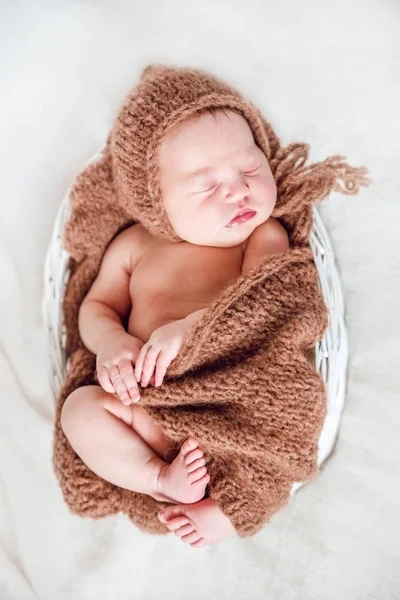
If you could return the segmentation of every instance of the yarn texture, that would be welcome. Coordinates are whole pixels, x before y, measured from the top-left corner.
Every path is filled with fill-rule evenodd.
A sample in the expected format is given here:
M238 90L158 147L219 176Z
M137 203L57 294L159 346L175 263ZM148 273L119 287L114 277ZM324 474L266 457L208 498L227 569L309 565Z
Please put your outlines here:
M351 168L339 154L307 166L309 145L297 142L283 148L278 137L258 109L232 87L203 71L151 65L145 69L138 84L129 94L119 112L102 155L78 176L71 193L71 217L65 231L65 246L70 256L70 276L63 304L67 333L68 373L57 402L54 437L54 468L69 508L77 514L97 518L123 511L142 530L163 535L169 531L156 515L165 504L150 497L116 487L93 473L74 452L60 427L60 413L66 397L79 386L97 384L94 356L84 347L78 332L78 309L96 276L106 247L117 234L132 224L140 221L153 235L179 241L169 222L161 198L158 169L158 152L161 140L171 128L206 108L236 109L246 118L255 140L268 159L279 192L273 216L279 219L288 232L291 247L287 253L273 256L223 290L190 333L180 353L171 364L161 388L142 388L140 404L162 428L172 447L179 447L189 435L195 437L203 450L210 479L206 494L212 497L242 537L256 533L288 500L293 482L309 480L317 474L318 440L326 413L326 389L312 362L313 347L323 336L328 317L309 244L313 204L324 199L332 190L352 195L369 182L365 167Z

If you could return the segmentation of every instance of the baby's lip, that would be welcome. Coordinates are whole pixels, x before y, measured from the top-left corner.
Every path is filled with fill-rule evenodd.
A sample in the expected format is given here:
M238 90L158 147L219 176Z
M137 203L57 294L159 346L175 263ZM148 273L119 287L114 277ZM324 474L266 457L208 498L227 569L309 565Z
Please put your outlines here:
M239 210L236 214L231 220L228 224L227 227L231 227L238 224L245 222L254 217L256 213L257 212L249 208L247 208L240 211Z

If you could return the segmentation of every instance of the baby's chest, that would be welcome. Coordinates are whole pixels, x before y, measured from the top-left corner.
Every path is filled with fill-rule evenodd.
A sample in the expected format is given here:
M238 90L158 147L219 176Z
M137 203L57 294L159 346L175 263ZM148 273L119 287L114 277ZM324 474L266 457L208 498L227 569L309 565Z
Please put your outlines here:
M225 287L240 275L242 262L242 252L240 248L211 248L180 244L157 248L149 251L144 255L132 274L131 283L131 295L133 303L143 301L149 304L164 302L168 300L175 301L185 300L191 302L208 303Z

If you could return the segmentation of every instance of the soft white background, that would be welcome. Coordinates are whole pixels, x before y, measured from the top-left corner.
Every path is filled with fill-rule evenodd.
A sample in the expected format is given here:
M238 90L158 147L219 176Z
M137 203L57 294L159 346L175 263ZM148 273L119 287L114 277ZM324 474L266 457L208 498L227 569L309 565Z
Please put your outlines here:
M246 598L276 600L392 600L400 598L399 395L400 322L398 314L400 285L399 198L400 144L400 4L390 0L281 1L90 0L1 0L0 5L0 136L1 211L0 216L0 366L1 396L0 443L0 600L89 600ZM195 551L173 536L155 537L139 533L123 516L95 522L69 515L51 468L53 404L46 380L46 355L40 307L43 281L43 263L57 209L65 191L81 167L102 144L121 100L144 66L152 62L198 66L227 79L261 107L285 143L296 140L310 142L313 160L337 153L345 154L352 165L367 164L375 184L356 197L333 196L321 211L333 241L345 291L351 352L347 401L337 448L318 479L297 493L291 502L260 534L247 540L231 539L218 546Z

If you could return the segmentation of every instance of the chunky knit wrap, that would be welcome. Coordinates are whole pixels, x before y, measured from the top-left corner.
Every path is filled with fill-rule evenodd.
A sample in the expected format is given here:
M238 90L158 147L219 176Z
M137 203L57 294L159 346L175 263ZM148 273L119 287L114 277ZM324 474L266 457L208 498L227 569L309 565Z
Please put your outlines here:
M153 235L179 241L168 220L161 198L158 174L158 150L161 139L172 127L205 108L229 108L239 110L247 120L256 141L267 157L277 185L277 203L273 213L288 230L291 249L284 254L273 256L222 291L190 333L180 353L172 363L161 387L141 389L141 405L163 429L173 447L179 447L189 435L195 436L204 452L211 479L206 493L213 498L241 536L253 535L288 500L293 482L309 480L316 474L318 440L326 412L326 390L310 359L314 345L322 336L327 324L327 312L319 287L317 273L308 241L312 225L312 206L334 190L352 195L368 182L366 168L351 168L340 156L332 156L322 162L305 166L309 150L307 144L295 143L284 148L270 125L255 107L231 87L210 75L196 70L152 66L145 69L138 85L128 96L117 117L103 153L79 175L71 191L71 217L65 232L65 245L70 255L70 276L64 300L64 313L67 330L68 375L58 398L54 442L54 465L65 499L72 511L95 518L124 511L140 529L155 533L168 533L167 527L158 520L157 513L165 504L147 496L116 487L92 473L71 448L60 426L61 407L68 395L78 387L96 383L95 358L84 346L79 336L77 319L79 307L97 274L104 251L113 237L133 222L141 222Z

